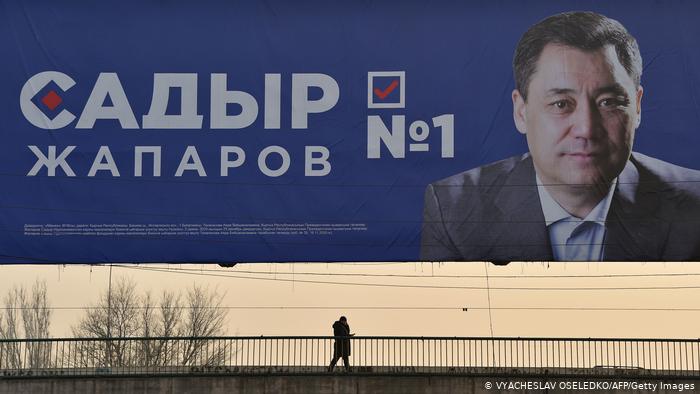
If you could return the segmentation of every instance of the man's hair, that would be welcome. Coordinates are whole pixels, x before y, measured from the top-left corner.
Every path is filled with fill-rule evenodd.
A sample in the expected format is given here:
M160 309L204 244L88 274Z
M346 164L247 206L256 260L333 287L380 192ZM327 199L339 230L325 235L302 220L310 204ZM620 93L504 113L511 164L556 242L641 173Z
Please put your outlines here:
M622 24L615 20L593 12L565 12L548 17L529 28L521 38L516 48L513 61L513 69L516 87L525 100L527 98L528 86L532 76L536 71L536 64L545 46L549 44L555 44L567 46L585 51L594 51L610 45L614 47L620 62L634 82L639 88L642 71L642 61L638 45L635 39L625 28Z
M347 318L345 316L341 316L339 320L342 321L347 321Z

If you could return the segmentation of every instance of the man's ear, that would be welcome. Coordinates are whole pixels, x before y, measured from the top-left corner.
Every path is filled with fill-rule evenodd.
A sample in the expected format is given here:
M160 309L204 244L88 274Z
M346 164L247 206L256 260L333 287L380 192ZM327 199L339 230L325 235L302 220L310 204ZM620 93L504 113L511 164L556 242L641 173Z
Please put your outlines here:
M640 85L637 90L636 99L636 106L637 118L635 128L638 128L641 122L641 102L643 94L643 87Z
M517 89L512 91L513 111L513 116L516 127L519 132L523 134L527 134L526 119L525 99Z

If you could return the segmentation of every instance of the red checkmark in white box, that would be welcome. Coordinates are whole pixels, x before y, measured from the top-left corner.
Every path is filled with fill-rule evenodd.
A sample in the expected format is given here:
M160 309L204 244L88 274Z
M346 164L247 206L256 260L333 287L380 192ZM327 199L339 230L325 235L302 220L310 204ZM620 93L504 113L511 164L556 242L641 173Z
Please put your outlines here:
M405 108L405 71L374 71L368 73L368 108ZM383 102L389 95L398 88L399 90L399 98L398 102L394 100L390 102ZM382 77L381 80L384 81L384 85L375 85L375 78ZM388 85L386 83L387 79L391 81Z
M386 89L382 90L377 87L374 87L374 93L379 99L384 100L389 94L395 90L395 89L399 84L399 80L397 79L392 81Z

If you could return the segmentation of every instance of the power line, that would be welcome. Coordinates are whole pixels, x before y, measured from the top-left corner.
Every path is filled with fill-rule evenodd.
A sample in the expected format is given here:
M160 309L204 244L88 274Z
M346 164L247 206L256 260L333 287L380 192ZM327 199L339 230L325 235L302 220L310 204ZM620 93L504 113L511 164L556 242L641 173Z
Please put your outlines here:
M117 267L134 270L175 273L180 274L213 277L218 277L253 280L285 282L319 284L377 287L404 288L441 289L480 290L486 290L488 287L478 286L447 286L392 284L376 283L340 282L298 279L270 278L224 274L220 274L186 271L173 268L164 269L158 268L136 267L121 265L114 265ZM513 291L608 291L631 290L671 290L700 289L700 286L668 286L626 287L495 287L491 286L490 290Z
M673 307L669 308L623 307L618 308L614 307L489 307L437 306L312 306L261 306L247 305L225 306L200 306L196 307L190 306L141 306L136 305L132 306L122 307L119 309L145 309L149 308L156 309L191 309L195 308L210 309L253 310L370 310L396 310L447 311L464 311L475 310L484 311L488 310L521 311L635 311L646 312L650 311L669 312L700 312L700 308L677 308ZM57 310L92 310L107 309L107 306L54 306L40 309ZM27 310L36 309L33 307L18 307L0 307L0 310Z
M280 272L245 270L234 269L234 273L256 274L269 275L294 275L325 276L375 277L417 278L431 279L432 278L464 278L485 279L488 276L478 274L470 275L436 275L432 274L422 275L398 274L349 273L314 272L308 271ZM488 275L489 279L524 279L535 278L539 279L580 278L605 278L650 277L698 276L700 276L700 273L650 273L648 274L612 274L590 275L561 275L557 274L549 275ZM178 268L178 270L187 271L216 272L220 274L223 270L202 268ZM410 263L395 263L398 264L412 264Z
M511 310L534 311L657 311L680 312L700 312L700 308L632 308L634 307L626 308L600 307L490 307L493 310ZM468 307L467 310L487 310L489 307Z

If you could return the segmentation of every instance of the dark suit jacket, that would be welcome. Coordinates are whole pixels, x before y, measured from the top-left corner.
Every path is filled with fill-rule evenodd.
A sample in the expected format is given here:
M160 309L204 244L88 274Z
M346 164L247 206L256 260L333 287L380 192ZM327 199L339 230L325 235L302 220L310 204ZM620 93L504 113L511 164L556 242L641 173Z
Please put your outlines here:
M552 261L553 256L536 185L534 166L529 153L466 171L429 185L426 189L421 244L421 261ZM671 261L700 260L700 171L690 170L634 152L619 177L606 222L606 234L604 242L604 261Z

